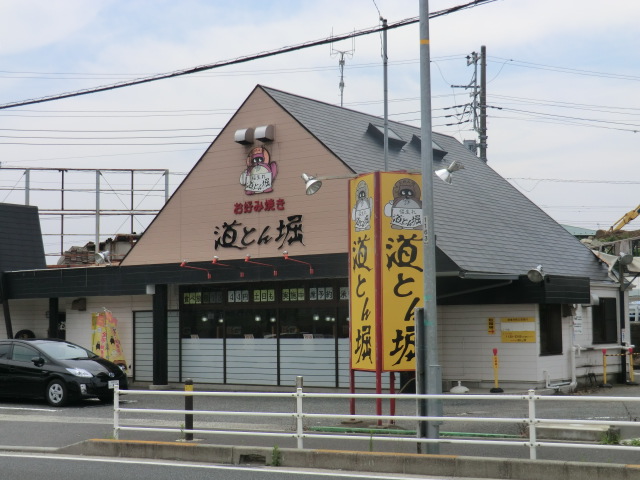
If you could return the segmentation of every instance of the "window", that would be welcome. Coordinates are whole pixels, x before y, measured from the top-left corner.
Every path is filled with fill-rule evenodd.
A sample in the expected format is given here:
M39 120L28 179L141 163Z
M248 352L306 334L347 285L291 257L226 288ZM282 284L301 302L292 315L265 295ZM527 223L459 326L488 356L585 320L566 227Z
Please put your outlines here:
M592 315L593 344L617 343L617 314L616 309L617 303L615 298L601 298L599 304L592 307Z
M14 344L12 359L15 361L25 362L29 362L35 357L41 356L34 350L28 347L19 344Z
M0 359L6 359L8 356L10 350L11 344L7 343L2 343L4 344L0 344Z
M558 355L562 354L562 340L561 305L557 304L539 304L540 320L540 355Z

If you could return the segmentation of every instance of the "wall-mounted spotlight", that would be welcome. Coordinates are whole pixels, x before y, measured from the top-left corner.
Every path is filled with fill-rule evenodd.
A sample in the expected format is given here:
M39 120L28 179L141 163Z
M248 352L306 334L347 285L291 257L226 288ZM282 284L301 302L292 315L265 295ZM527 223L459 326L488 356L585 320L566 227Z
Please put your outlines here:
M290 257L287 251L283 251L283 259L288 260L307 265L309 266L309 272L310 274L314 274L314 270L311 264L307 262L296 259Z
M313 318L314 321L318 321L320 317L319 314L314 314L312 318Z
M239 271L240 277L240 278L244 278L244 271L243 271L238 267L232 265L224 264L220 262L219 261L219 257L215 256L214 257L211 263L215 265L237 269Z
M542 265L538 265L536 268L532 269L527 272L527 276L530 281L534 283L540 283L544 280L545 276Z
M255 317L255 321L257 322L261 322L262 318L260 315L256 315Z
M303 173L301 176L305 183L305 190L307 195L312 195L316 193L321 187L324 180L340 179L348 179L357 177L360 174L352 174L332 176L316 176L316 177Z
M180 265L180 267L185 268L204 271L207 273L207 278L209 279L213 278L211 276L211 274L208 270L204 268L187 265L187 263L185 259Z
M449 166L443 169L436 170L435 172L438 177L442 179L445 183L450 184L452 183L452 172L460 170L465 168L462 164L457 163L457 161L453 161Z
M625 266L631 264L633 261L634 256L628 253L620 252L619 257L619 261L621 265Z
M255 265L265 266L273 268L273 276L277 276L278 273L276 269L273 265L252 261L250 255L247 255L245 258L245 262L248 263L257 264Z

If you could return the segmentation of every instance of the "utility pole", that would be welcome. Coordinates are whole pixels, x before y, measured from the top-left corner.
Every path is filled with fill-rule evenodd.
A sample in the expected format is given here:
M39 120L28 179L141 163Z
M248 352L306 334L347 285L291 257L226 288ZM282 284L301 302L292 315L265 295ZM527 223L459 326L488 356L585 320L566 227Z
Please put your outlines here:
M478 133L478 141L469 141L473 146L472 150L486 163L487 161L487 132L486 95L487 91L486 78L486 47L482 45L480 56L476 51L467 56L467 66L474 65L474 72L472 80L469 85L452 85L453 88L458 88L471 89L473 93L469 94L472 98L471 106L473 113L473 129ZM478 86L478 61L480 64L480 83Z
M384 114L384 171L388 171L389 167L388 162L388 67L387 44L387 19L380 17L383 27L383 82Z
M487 148L487 133L486 94L486 46L482 45L481 48L480 60L481 64L480 98L480 118L479 139L479 143L480 159L487 163L487 156L486 152Z

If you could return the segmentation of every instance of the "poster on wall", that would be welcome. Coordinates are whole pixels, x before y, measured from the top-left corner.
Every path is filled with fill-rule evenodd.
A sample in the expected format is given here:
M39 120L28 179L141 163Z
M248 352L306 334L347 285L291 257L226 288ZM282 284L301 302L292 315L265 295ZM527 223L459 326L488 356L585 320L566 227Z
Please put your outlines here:
M105 309L102 313L92 313L92 351L96 354L126 369L127 365L117 331L118 320L110 311Z

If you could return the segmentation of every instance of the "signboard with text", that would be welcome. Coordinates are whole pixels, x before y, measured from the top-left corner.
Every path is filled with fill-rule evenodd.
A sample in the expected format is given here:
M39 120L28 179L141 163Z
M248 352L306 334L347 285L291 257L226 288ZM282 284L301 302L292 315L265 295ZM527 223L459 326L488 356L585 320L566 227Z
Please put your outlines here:
M422 208L420 183L421 175L392 172L377 172L357 177L350 181L349 196L350 220L350 270L351 368L355 370L386 371L407 371L415 369L415 329L414 308L422 306L423 255L421 217Z
M375 371L377 355L377 284L376 241L373 194L376 174L370 174L351 180L349 189L350 225L349 236L350 244L349 248L350 260L349 277L350 299L350 328L351 368L358 370Z

